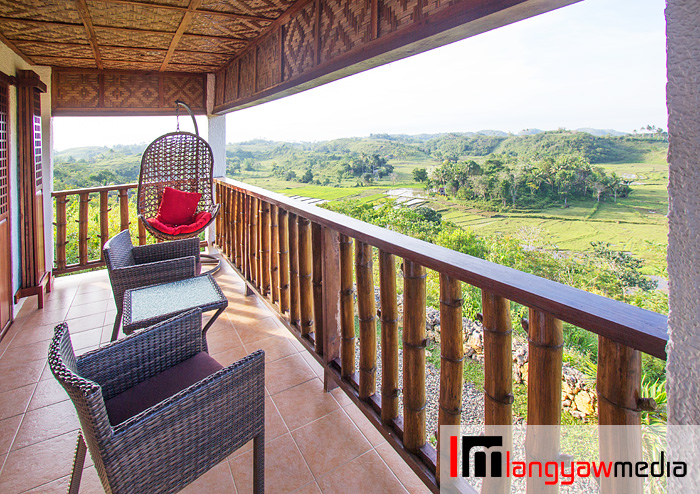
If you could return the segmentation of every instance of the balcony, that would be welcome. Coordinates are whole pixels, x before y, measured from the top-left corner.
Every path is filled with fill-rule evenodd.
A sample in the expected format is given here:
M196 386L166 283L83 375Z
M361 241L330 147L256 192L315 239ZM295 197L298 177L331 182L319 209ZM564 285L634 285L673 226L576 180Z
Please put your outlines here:
M355 492L430 492L339 387L328 394L323 392L323 368L283 325L277 316L256 296L245 296L246 284L226 262L216 278L229 299L229 306L208 332L209 351L221 364L227 365L258 348L266 350L266 442L266 484L268 492L343 492L341 485ZM0 491L5 493L36 492L66 492L79 424L73 406L48 369L46 359L48 344L55 325L64 320L68 322L77 354L89 351L109 341L115 310L107 274L105 270L57 278L42 310L37 309L35 300L26 302L10 331L0 343L0 448L0 460L4 465L0 474ZM252 447L250 443L188 487L184 492L249 492L252 479ZM97 474L88 457L80 492L103 492Z

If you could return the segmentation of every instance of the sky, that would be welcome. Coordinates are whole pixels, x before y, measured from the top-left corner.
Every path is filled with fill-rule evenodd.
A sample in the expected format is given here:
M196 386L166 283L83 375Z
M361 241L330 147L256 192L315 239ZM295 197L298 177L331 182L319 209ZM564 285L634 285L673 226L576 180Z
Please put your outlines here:
M667 118L665 99L666 72L664 0L585 0L579 3L361 73L282 99L227 114L227 142L240 142L256 138L292 141L317 141L378 133L403 133L408 134L476 131L490 129L516 133L524 129L595 128L630 132L648 124L666 128ZM175 130L175 117L55 117L54 122L54 150L81 146L147 143L164 133ZM197 118L201 133L206 138L206 116ZM181 118L181 129L191 130L192 123Z

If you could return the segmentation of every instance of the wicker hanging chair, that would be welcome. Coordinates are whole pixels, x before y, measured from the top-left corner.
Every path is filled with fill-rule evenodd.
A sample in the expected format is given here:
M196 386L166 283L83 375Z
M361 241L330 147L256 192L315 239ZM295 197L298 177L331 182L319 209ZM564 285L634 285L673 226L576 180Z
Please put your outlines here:
M145 227L155 238L162 240L175 240L196 237L214 221L221 206L213 202L213 156L211 148L205 140L199 136L197 124L192 110L183 102L178 100L175 105L178 119L177 131L160 136L148 146L142 157L138 186L137 214ZM202 194L194 214L206 212L212 216L206 223L199 222L196 229L182 233L167 232L153 225L153 220L158 215L161 202L166 187L185 192L194 192ZM194 122L195 134L179 130L179 106L185 107Z

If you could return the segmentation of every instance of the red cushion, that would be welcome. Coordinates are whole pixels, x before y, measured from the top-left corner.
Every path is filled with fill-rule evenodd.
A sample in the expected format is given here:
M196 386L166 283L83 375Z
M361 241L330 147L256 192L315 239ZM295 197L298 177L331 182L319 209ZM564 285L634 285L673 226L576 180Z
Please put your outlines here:
M114 426L170 397L223 368L217 361L204 352L200 352L191 358L180 363L142 382L105 402L110 423Z
M166 187L163 193L158 213L156 218L163 223L173 225L173 226L191 224L195 215L198 204L201 198L201 194L194 192L187 192L172 188Z
M161 232L170 235L177 235L195 232L204 227L211 219L211 212L203 211L195 215L193 223L182 225L174 225L162 222L158 218L146 219L152 227Z

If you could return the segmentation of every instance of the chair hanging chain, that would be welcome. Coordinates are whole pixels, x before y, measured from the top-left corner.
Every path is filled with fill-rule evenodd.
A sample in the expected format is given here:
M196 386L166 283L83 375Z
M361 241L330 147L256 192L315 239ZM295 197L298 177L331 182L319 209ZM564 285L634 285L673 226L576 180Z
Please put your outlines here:
M178 132L180 131L179 120L179 109L180 105L176 102L176 120L177 126L176 131Z

